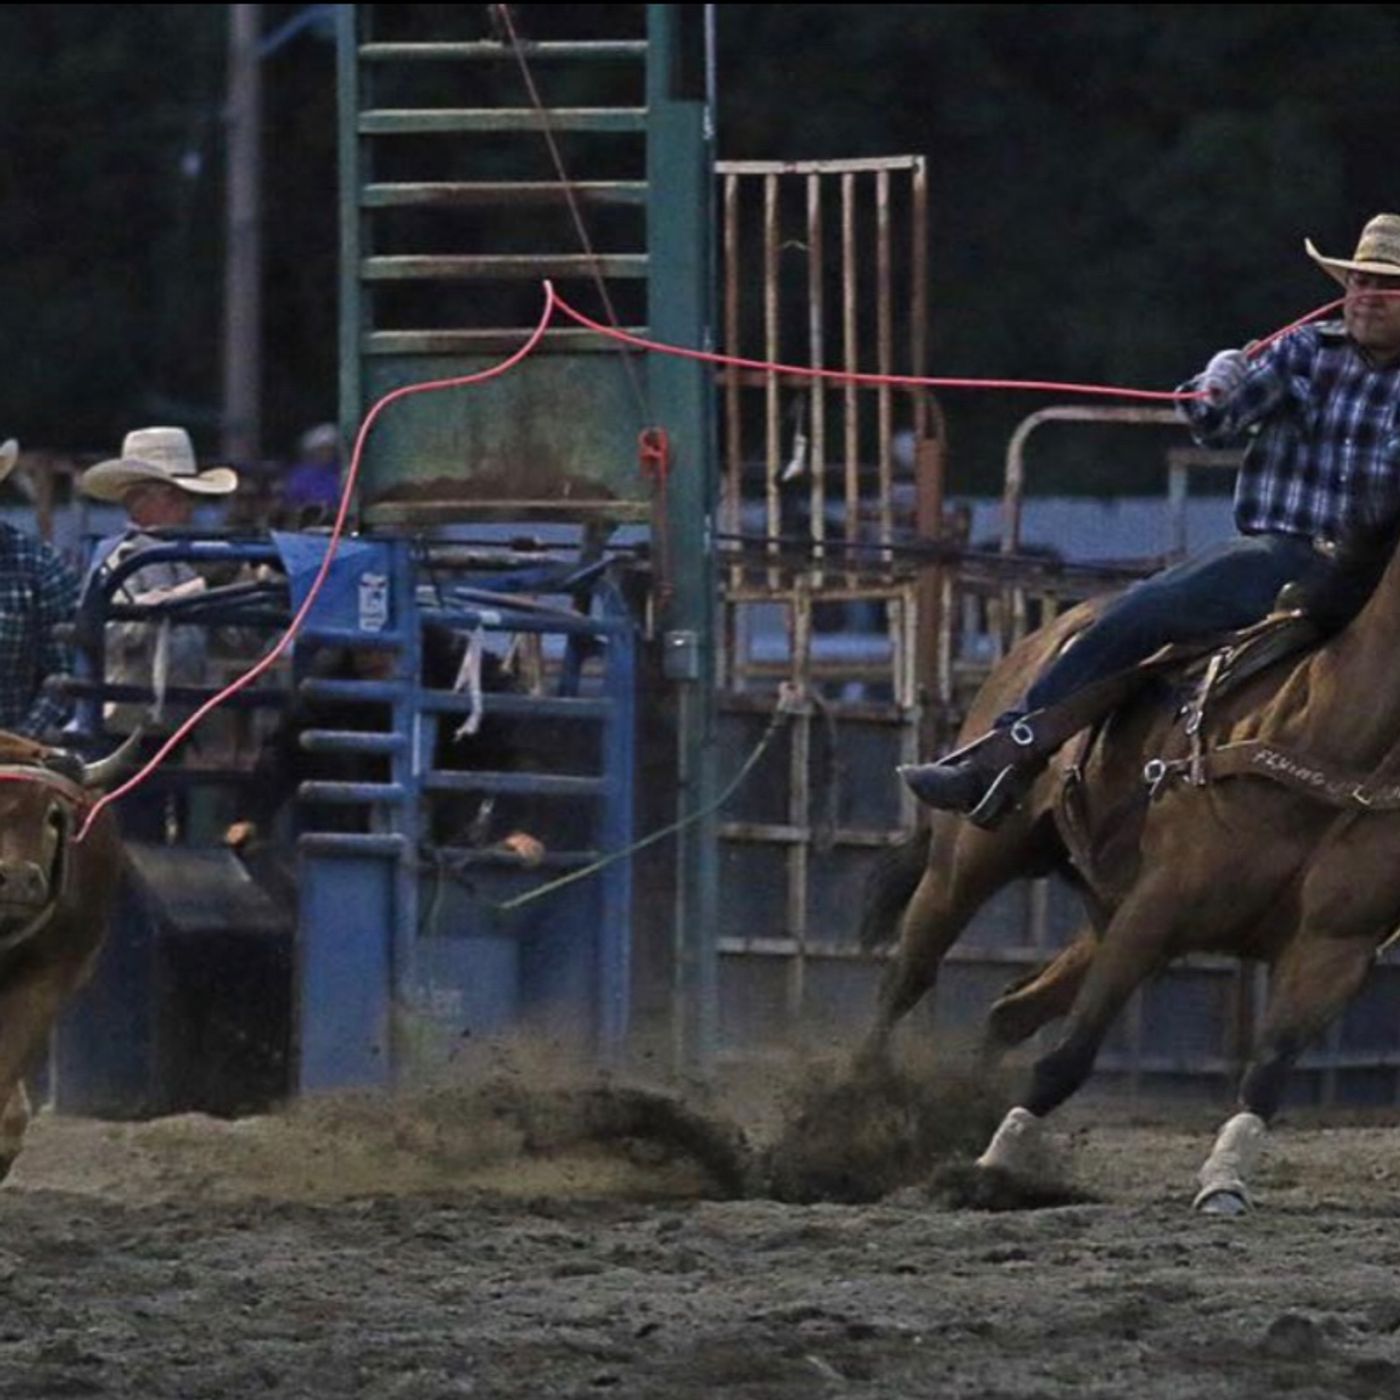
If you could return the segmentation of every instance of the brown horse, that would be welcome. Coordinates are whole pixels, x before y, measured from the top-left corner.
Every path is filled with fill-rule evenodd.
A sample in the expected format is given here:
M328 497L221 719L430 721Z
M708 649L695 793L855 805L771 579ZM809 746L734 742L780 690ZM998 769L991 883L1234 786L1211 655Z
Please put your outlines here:
M987 1039L994 1048L1019 1043L1053 1018L1068 1015L1057 1045L1033 1064L1028 1088L979 1160L981 1168L1026 1168L1038 1155L1043 1118L1084 1084L1111 1022L1137 988L1171 961L1190 953L1215 952L1262 960L1272 968L1267 1008L1240 1090L1240 1111L1225 1124L1200 1175L1199 1209L1232 1215L1248 1208L1247 1179L1293 1063L1360 987L1378 949L1400 922L1400 803L1376 800L1381 781L1400 777L1400 557L1395 555L1367 604L1349 625L1309 655L1276 663L1207 710L1201 732L1207 750L1249 739L1263 742L1330 790L1331 802L1253 772L1192 784L1176 769L1151 797L1143 774L1147 759L1180 759L1188 744L1175 717L1176 705L1146 691L1120 708L1070 773L1069 747L1044 771L1019 810L990 832L946 812L932 818L926 865L902 911L899 946L882 982L877 1017L858 1058L863 1066L883 1061L894 1025L934 984L942 959L974 913L1010 879L1061 870L1085 891L1091 922L1056 959L1002 996L992 1009ZM963 742L983 732L1025 689L1026 680L1087 621L1087 604L1016 646L991 675L967 715ZM1078 782L1080 800L1070 809L1064 801L1069 782ZM1359 801L1336 796L1363 782ZM901 903L913 880L884 900Z

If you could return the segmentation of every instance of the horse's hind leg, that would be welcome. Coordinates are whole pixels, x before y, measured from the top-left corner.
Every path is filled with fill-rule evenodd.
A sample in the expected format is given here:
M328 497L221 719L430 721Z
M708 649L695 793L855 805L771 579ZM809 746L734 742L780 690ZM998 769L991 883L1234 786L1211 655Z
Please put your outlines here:
M986 832L950 814L940 814L934 821L929 862L902 918L898 946L882 976L875 1019L857 1054L856 1063L861 1069L877 1069L886 1065L890 1037L896 1025L935 984L942 959L978 909L1001 887L1023 873L1034 854L1031 845L1035 824L1030 817L1018 815L994 832Z
M1209 1212L1236 1214L1248 1208L1247 1177L1261 1150L1266 1126L1279 1107L1287 1075L1304 1049L1317 1038L1362 986L1380 941L1400 922L1400 869L1393 858L1398 828L1394 816L1340 822L1311 855L1299 892L1297 929L1276 959L1271 972L1268 1000L1252 1057L1241 1082L1239 1112L1225 1124L1200 1175L1196 1206Z
M1378 939L1372 932L1342 936L1301 930L1276 963L1270 981L1269 997L1256 1048L1242 1080L1239 1098L1240 1111L1221 1128L1211 1153L1198 1175L1200 1186L1194 1205L1205 1213L1235 1215L1250 1208L1247 1180L1259 1157L1267 1126L1279 1107L1286 1078L1299 1057L1359 990L1371 965Z
M1093 929L1087 926L1051 960L1026 977L1010 985L996 1000L989 1011L981 1051L984 1064L995 1064L1004 1052L1022 1043L1051 1021L1069 1013L1097 949L1097 939Z

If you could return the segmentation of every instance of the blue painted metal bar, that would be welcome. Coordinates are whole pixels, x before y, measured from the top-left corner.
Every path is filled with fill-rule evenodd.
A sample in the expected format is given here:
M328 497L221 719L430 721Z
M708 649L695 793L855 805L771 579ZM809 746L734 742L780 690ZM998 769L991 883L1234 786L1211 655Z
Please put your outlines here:
M303 782L297 786L297 798L304 802L345 805L383 803L401 806L406 804L410 792L403 783L341 782L316 780Z
M609 852L625 850L633 840L634 755L636 670L635 659L635 629L621 593L610 582L598 590L604 613L625 624L610 641L605 683L610 704L603 726L603 762L607 780L607 794L600 820L600 846ZM600 872L602 915L597 928L598 1045L604 1060L616 1061L622 1053L630 1026L632 869L630 859L617 861Z
M573 851L547 851L537 858L527 859L512 852L491 848L477 848L446 846L434 846L425 849L424 856L429 863L438 862L452 870L485 867L501 867L514 870L577 869L593 863L601 858L601 852L593 850Z
M309 699L350 703L372 702L392 704L402 699L408 692L408 682L400 680L380 681L365 681L307 677L298 682L296 688L299 695Z
M432 690L423 692L422 701L424 710L431 713L462 714L469 713L479 704L483 714L515 717L588 721L606 719L613 710L613 701L608 698L539 696L494 692L484 693L477 702L464 693Z
M418 879L415 859L420 829L420 766L411 741L418 730L420 647L411 546L407 540L382 541L388 589L388 615L375 612L383 630L362 632L343 626L317 626L306 652L322 645L375 646L393 651L397 676L390 682L339 681L332 686L332 697L348 704L389 703L391 728L385 733L321 730L303 736L311 750L384 754L389 758L389 782L306 781L297 786L301 803L375 804L374 833L304 833L299 841L299 885L302 895L300 1030L302 1084L308 1088L391 1082L409 1068L395 1053L394 1016L414 1010ZM318 687L329 683L301 680L298 695L328 698ZM351 976L373 979L371 987L346 987Z
M568 594L590 590L602 575L613 566L613 558L606 556L581 567L571 561L556 560L525 569L515 568L508 572L473 577L471 582L449 582L438 589L440 596L448 600L448 604L498 603L501 593ZM513 606L534 611L570 611L533 599L516 599Z
M478 771L469 772L434 769L423 775L423 787L429 791L463 791L532 796L595 797L605 794L608 789L608 778L551 774Z
M391 543L391 625L407 639L399 655L400 678L406 682L407 693L392 704L393 731L402 736L417 736L422 743L421 707L422 639L416 588L416 563L411 541L402 538ZM410 1011L416 1010L415 995L418 988L417 959L417 933L419 925L419 880L416 868L407 860L399 860L394 867L394 908L390 933L392 953L392 989L396 1005ZM406 790L409 800L392 810L393 828L402 835L411 851L417 851L422 836L423 810L421 777L425 766L421 750L408 743L390 759L393 784ZM397 1078L412 1067L396 1062L394 1069Z
M595 635L616 633L625 630L626 625L621 620L592 617L566 612L544 614L504 609L434 609L423 611L424 619L447 626L472 630L478 626L498 631Z
M401 734L318 729L302 731L298 738L298 745L305 752L348 752L378 754L397 754L405 748L407 740Z
M373 632L362 631L356 628L318 625L309 623L298 636L298 644L336 646L350 646L360 649L396 650L405 646L408 640L405 634L398 629Z
M297 844L299 850L313 853L337 855L360 855L376 857L406 857L411 853L408 843L402 835L396 834L311 832L300 835Z
M389 1083L392 1079L392 965L390 944L384 933L394 919L393 878L404 862L397 858L370 858L356 849L333 854L324 849L303 851L298 867L299 935L297 942L297 1088L303 1092Z
M53 688L64 694L87 700L99 698L116 702L151 702L155 697L152 687L127 684L113 684L94 679L71 677L57 677L51 683ZM261 708L284 708L287 702L287 692L282 686L248 687L222 702L230 708L246 709ZM164 693L167 704L193 707L219 693L224 687L204 686L168 686Z
M152 564L174 562L197 564L259 564L280 562L277 550L268 542L213 539L206 536L195 538L164 538L164 532L141 532L161 535L161 541L133 553L118 564L89 577L79 606L78 623L80 630L87 624L104 619L112 606L112 597L130 576Z
M499 716L586 721L604 719L611 711L614 702L606 697L564 697L523 695L506 692L486 692L479 699L482 714ZM397 681L358 681L308 677L297 686L298 694L317 701L353 703L369 702L392 703L407 693L405 683ZM439 690L423 690L420 694L421 709L427 714L466 714L474 708L471 698L464 693Z
M250 607L246 601L225 601L213 595L206 594L146 604L112 604L107 611L107 620L117 621L128 620L145 621L170 619L174 624L191 626L262 626L269 630L285 628L289 617L285 605L278 609Z
M133 573L151 563L180 561L194 563L280 563L280 554L267 539L212 536L200 526L189 532L149 528L134 532L158 541L130 557L109 572L114 588Z

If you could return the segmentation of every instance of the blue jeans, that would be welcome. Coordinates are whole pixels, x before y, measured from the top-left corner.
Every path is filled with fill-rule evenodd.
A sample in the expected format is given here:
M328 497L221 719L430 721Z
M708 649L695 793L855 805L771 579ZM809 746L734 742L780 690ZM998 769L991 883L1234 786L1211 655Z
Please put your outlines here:
M1314 583L1333 569L1330 559L1316 552L1308 540L1280 534L1243 535L1208 548L1200 554L1133 584L1060 654L1030 687L1022 706L1003 715L1002 723L1057 703L1084 686L1133 665L1168 643L1184 642L1253 624L1268 614L1281 587L1288 582Z

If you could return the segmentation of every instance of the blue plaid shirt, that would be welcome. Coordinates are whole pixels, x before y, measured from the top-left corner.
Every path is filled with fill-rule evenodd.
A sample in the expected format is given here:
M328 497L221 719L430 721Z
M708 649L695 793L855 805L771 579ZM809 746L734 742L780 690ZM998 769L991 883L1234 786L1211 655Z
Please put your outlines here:
M1282 533L1314 539L1341 540L1354 531L1385 527L1400 511L1400 363L1376 368L1347 336L1340 320L1309 324L1275 343L1251 362L1245 380L1226 402L1214 405L1202 400L1182 404L1197 441L1208 446L1232 446L1248 441L1236 487L1234 507L1237 527L1244 533Z
M43 685L48 676L72 671L69 649L55 640L54 627L73 618L78 592L77 578L51 547L0 521L0 729L37 737L62 725L71 707L67 701L44 693Z

